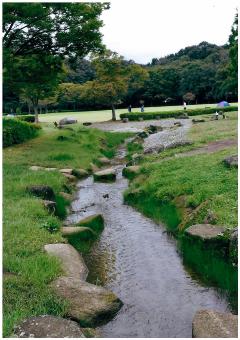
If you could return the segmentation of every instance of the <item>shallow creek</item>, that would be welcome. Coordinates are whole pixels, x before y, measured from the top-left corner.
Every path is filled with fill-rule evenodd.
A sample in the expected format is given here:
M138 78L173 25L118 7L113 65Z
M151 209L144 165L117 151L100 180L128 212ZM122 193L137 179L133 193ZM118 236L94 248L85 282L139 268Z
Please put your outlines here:
M181 257L177 250L176 241L166 231L164 226L156 224L129 206L123 204L123 192L128 186L128 181L121 174L123 165L116 165L117 179L115 183L94 183L92 177L87 178L79 183L76 198L72 204L72 212L67 221L76 222L82 217L95 213L102 213L105 220L105 228L100 238L94 245L89 254L84 257L89 270L88 282L102 285L112 290L123 301L124 305L116 317L107 324L99 328L101 337L192 337L192 320L196 311L200 309L214 309L220 311L229 311L228 300L215 288L204 286L195 275L190 274L183 265Z

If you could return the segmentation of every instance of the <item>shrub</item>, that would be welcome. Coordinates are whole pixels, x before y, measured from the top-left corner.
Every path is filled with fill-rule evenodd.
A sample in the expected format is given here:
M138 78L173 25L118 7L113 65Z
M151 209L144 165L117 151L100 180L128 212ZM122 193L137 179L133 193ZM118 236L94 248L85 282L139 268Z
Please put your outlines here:
M27 140L35 137L38 135L38 131L41 127L34 124L29 124L29 123L14 119L10 119L4 118L3 121L3 147L5 147L10 146L15 144L19 144Z
M186 113L190 116L193 116L207 114L212 114L216 112L216 110L226 112L235 111L239 110L237 106L228 106L230 107L222 108L213 108L193 109L192 110L188 109L187 111L182 110L168 111L151 112L139 113L128 113L120 114L120 118L123 119L123 118L127 118L131 121L136 121L140 119L147 120L155 119L160 118L171 118L176 117L176 118Z
M34 123L35 121L35 116L33 115L19 115L21 116L17 116L16 118L22 121L28 122L30 123Z

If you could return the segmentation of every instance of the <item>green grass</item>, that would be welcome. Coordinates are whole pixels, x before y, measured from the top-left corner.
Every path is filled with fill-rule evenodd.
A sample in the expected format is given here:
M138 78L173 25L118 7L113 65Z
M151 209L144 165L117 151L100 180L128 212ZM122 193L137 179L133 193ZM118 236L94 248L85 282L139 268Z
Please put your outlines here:
M78 122L99 122L104 121L111 120L112 115L110 110L101 110L97 111L93 111L73 112L61 112L45 114L40 115L40 122L51 122L58 121L63 118L67 116L71 116L78 120ZM176 106L171 106L149 107L145 107L145 112L167 111L176 110L180 110L183 108L180 104ZM198 104L196 105L188 105L188 109L193 109L209 107L216 107L216 104ZM126 108L122 109L117 109L116 112L117 119L119 119L119 114L128 112ZM131 112L140 112L140 108L133 108ZM231 105L233 105L238 103L232 103Z
M103 154L104 150L113 156L116 148L129 134L112 134L77 126L74 130L55 130L46 126L40 136L23 144L4 149L3 167L4 183L3 190L4 194L3 215L4 224L3 231L4 247L3 251L4 283L3 287L4 291L3 299L4 303L3 334L5 338L13 333L13 326L29 316L45 314L64 315L67 309L67 303L54 295L48 285L52 280L61 274L61 265L55 258L47 256L42 247L47 243L65 242L59 232L48 232L54 229L60 230L61 218L65 217L66 212L65 207L67 202L58 195L60 191L71 190L65 177L58 171L47 172L43 170L39 171L29 171L29 165L38 165L61 168L89 168L89 164ZM48 213L40 199L32 196L26 192L26 185L44 184L52 187L56 195L58 217ZM64 135L67 139L59 141L59 135Z
M185 196L184 208L193 209L199 208L194 213L186 215L181 224L182 229L187 227L192 224L203 222L209 210L213 212L216 216L216 224L225 225L231 227L235 227L237 223L237 169L232 169L226 168L222 161L227 155L236 153L236 148L225 150L211 154L206 154L173 159L160 163L144 163L142 171L142 175L138 177L131 183L130 188L126 195L132 192L136 192L137 200L144 202L144 197L151 199L159 204L165 203L173 203L177 197Z

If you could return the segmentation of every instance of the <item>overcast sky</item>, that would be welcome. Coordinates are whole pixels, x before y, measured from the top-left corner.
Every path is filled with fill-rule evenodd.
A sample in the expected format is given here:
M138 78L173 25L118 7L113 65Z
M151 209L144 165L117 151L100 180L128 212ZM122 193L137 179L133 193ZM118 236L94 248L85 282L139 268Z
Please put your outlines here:
M236 11L238 0L112 0L110 9L104 12L102 16L105 25L101 32L104 34L103 40L108 48L119 53L128 59L132 59L140 63L145 63L150 62L153 57L161 57L178 51L182 48L205 41L219 45L223 45L227 42Z

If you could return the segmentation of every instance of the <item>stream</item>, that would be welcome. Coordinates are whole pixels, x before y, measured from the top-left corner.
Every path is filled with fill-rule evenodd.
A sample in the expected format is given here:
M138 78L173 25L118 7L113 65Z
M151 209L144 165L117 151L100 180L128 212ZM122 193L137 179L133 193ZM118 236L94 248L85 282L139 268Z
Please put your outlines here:
M121 176L123 165L114 165L117 172L117 180L113 183L105 183L93 182L92 176L78 183L78 189L75 199L72 203L72 213L68 216L67 223L78 222L81 218L96 213L100 213L104 216L105 228L99 239L94 244L89 253L83 257L89 270L88 282L101 285L113 291L124 303L122 308L112 321L99 328L100 336L106 338L145 337L192 338L192 322L195 312L200 309L212 309L225 312L230 310L228 300L220 291L213 287L209 287L201 283L197 275L193 275L184 266L174 238L166 232L166 228L162 225L157 224L129 206L123 204L123 192L128 188L128 180ZM120 156L120 158L124 156L123 150Z

